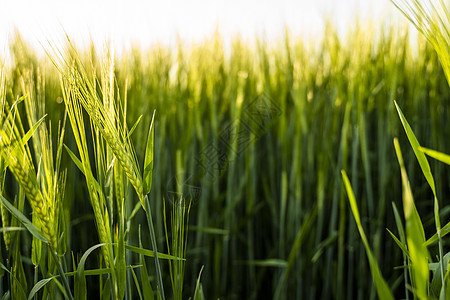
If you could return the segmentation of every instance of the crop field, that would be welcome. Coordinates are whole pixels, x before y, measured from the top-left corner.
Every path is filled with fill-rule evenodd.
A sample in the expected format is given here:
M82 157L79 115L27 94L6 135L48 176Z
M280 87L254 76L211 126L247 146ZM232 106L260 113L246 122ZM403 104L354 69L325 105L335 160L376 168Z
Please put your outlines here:
M449 73L450 17L443 2L435 1L394 1L423 34L413 39L410 27L379 24L353 27L343 38L330 24L321 40L307 40L288 33L273 44L258 38L253 44L236 37L228 48L219 33L189 48L180 41L177 49L156 45L146 49L137 47L116 56L109 46L80 48L68 39L63 46L45 45L47 55L39 56L17 32L10 45L11 55L0 59L0 200L1 204L0 299L376 299L450 299L449 259L450 183L450 156L450 102Z

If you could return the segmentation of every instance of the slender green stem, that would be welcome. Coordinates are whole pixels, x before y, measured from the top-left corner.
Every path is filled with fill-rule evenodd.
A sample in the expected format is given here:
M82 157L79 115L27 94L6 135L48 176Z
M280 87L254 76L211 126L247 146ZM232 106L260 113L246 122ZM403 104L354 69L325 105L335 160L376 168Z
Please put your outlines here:
M445 290L446 292L445 285L445 278L444 271L443 254L443 250L441 234L440 228L437 232L439 241L438 240L439 250L439 255L441 274L441 278L442 288L444 295L444 299L446 299Z
M434 209L435 219L436 229L438 237L439 257L440 271L442 288L444 299L446 299L445 290L446 292L445 285L444 271L443 254L443 250L441 232L441 227L439 213L439 206L437 198L435 192L434 203Z
M67 296L70 300L74 300L74 299L71 292L70 287L64 272L63 270L57 254L56 253L49 245L49 252L51 253L52 257L54 260L57 267L57 269L62 279L63 285L66 292Z
M160 294L162 300L165 300L161 269L158 256L157 248L156 237L154 229L153 222L151 214L150 202L147 195L146 195L144 199L145 207L146 214L149 228L150 236L154 253L155 262L157 277L158 286L158 290Z

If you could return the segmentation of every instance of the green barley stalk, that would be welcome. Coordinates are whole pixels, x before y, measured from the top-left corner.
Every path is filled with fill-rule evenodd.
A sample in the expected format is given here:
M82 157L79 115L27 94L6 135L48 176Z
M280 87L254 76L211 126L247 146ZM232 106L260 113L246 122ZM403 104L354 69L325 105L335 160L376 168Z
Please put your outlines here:
M69 62L62 58L54 62L61 74L64 78L64 82L69 86L76 100L79 101L89 115L97 130L98 129L108 145L111 149L122 167L131 183L135 189L144 208L144 201L143 184L138 165L136 156L130 140L125 133L123 126L119 126L118 122L119 118L115 110L113 111L109 110L102 101L96 90L94 83L90 79L73 45L69 43L66 57L70 58L74 61Z
M48 199L49 205L52 209L50 211L56 229L63 224L59 224L59 213L62 208L63 197L65 188L65 177L64 172L60 172L61 158L62 147L65 133L65 118L63 124L58 131L59 140L58 138L56 157L54 157L54 149L52 140L51 123L47 126L46 122L37 128L33 135L33 142L35 157L35 161L39 162L39 169L37 175L38 183L45 198ZM25 109L28 121L28 124L31 129L39 120L40 116L44 115L45 111L45 83L43 79L44 71L40 69L36 70L36 76L31 68L23 70L20 79L23 94L27 95L24 99ZM64 242L61 246L65 246Z
M0 117L0 152L4 160L8 162L8 167L24 190L26 195L35 214L41 223L42 229L52 249L56 249L57 244L54 223L54 217L52 204L46 196L42 194L38 183L36 174L30 154L29 150L23 142L24 135L17 124L21 124L19 115L14 107L14 111L9 111L5 104L5 112Z
M74 96L72 90L69 89L62 79L61 83L63 92L63 97L72 129L79 152L82 170L86 178L91 204L94 212L99 238L101 243L106 243L109 247L103 247L102 249L106 266L110 267L112 263L112 251L108 248L111 246L111 239L110 228L108 224L104 223L108 221L107 211L105 208L105 201L103 192L94 177L89 160L88 146L86 138L86 134L82 109L78 102L74 100Z
M152 173L153 159L153 147L147 151L144 164L145 165L144 176L146 180L146 185L144 185L135 153L126 126L120 124L118 112L113 103L112 82L114 77L113 70L113 64L105 64L109 67L106 73L109 77L110 84L105 84L106 89L100 93L107 100L102 102L102 98L97 92L95 83L89 77L75 49L69 40L68 45L68 49L65 56L57 56L53 62L58 69L63 79L64 87L70 92L72 104L78 107L82 106L88 114L95 129L99 131L102 137L113 153L135 190L146 213L152 244L155 255L155 262L158 284L161 297L164 300L164 292L160 265L158 257L156 239L150 207L150 203L146 194L150 192L151 182L151 176L147 176ZM151 135L151 145L153 145L153 135ZM97 151L102 147L97 143ZM82 114L81 109L77 109L80 111L76 114ZM152 134L153 127L151 127Z

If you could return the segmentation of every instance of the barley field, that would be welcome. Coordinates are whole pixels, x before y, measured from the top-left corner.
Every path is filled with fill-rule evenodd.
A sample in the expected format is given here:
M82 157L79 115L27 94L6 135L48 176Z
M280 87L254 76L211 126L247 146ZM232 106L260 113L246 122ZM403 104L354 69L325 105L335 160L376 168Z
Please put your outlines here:
M409 27L384 24L358 25L342 37L330 23L322 39L309 40L287 33L274 44L258 38L252 43L236 37L227 48L220 33L189 47L180 42L177 49L157 45L145 49L138 47L116 56L109 46L81 48L67 39L64 45L45 45L46 56L39 56L17 32L10 45L11 55L0 59L0 191L1 209L0 294L3 299L376 299L450 299L448 239L450 214L449 158L450 148L450 91L446 76L450 75L449 42L449 15L442 1L393 1L424 35L416 36Z

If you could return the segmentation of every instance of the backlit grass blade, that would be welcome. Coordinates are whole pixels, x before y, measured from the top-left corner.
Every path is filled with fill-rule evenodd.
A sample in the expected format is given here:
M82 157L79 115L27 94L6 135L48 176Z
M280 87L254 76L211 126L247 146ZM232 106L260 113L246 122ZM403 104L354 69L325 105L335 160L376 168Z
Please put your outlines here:
M439 203L437 197L434 178L433 178L429 164L427 159L424 153L419 149L420 145L414 133L402 112L400 108L394 100L394 103L401 121L410 143L424 175L428 183L432 190L434 197L434 210L435 224L438 237L439 247L439 259L441 266L441 270L445 269L444 268L443 263L443 246L442 239L440 235L441 230L441 226L439 212ZM397 139L394 142L399 159L401 158L401 154ZM441 275L442 279L442 285L445 285L443 280L444 276L443 270ZM411 200L412 198L412 192L411 194ZM409 182L408 187L409 189ZM405 174L406 177L406 171ZM402 175L403 178L403 172Z
M87 250L86 251L81 258L77 268L77 270L75 274L75 286L74 284L75 298L78 299L86 299L87 297L87 293L86 282L85 273L84 266L85 268L85 263L89 255L96 249L100 247L105 245L103 242L102 244L98 244L91 247Z
M412 266L413 275L415 282L416 294L421 299L427 299L428 295L427 290L427 286L429 278L429 271L428 262L429 254L425 244L425 236L423 226L415 205L412 193L403 160L399 144L397 139L395 139L394 144L401 170L403 193L403 205L406 224L406 238Z
M44 120L47 115L46 113L41 119L36 122L36 124L34 124L32 128L29 129L27 133L23 136L22 141L22 145L25 145L29 140L32 136L36 130Z
M448 234L449 232L450 234L450 222L443 227L442 228L440 232L440 237L442 238ZM436 233L425 242L425 246L428 246L439 240L439 237L437 233Z
M426 154L427 155L448 165L450 165L450 155L434 150L425 148L423 147L419 147L419 150Z
M402 243L388 228L387 230L388 232L399 247L402 251L404 255L409 256L408 250L407 249L403 243L402 245Z
M396 108L402 124L407 135L409 141L411 145L424 175L428 183L432 190L435 197L436 197L436 192L434 179L432 175L430 167L425 155L422 151L419 150L420 145L415 135L397 103L394 101L395 106Z
M135 123L131 128L128 133L127 138L131 138L130 137L133 133L140 122L143 116L141 114Z
M375 285L379 298L389 300L394 298L386 282L382 276L379 268L378 264L373 255L368 241L363 229L356 201L350 182L346 173L343 169L341 172L344 183L345 189L346 189L350 204L353 215L362 240L365 247L370 267Z
M0 196L0 200L3 205L8 209L10 213L18 219L32 235L40 240L45 243L48 243L47 239L44 236L43 232L40 230L13 205L6 199L1 195Z
M51 281L56 278L56 276L52 276L54 277L46 278L41 280L35 284L30 292L29 297L28 295L28 300L34 299L32 298L38 293L41 288L45 287L45 285Z

